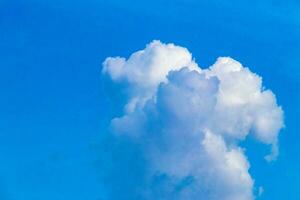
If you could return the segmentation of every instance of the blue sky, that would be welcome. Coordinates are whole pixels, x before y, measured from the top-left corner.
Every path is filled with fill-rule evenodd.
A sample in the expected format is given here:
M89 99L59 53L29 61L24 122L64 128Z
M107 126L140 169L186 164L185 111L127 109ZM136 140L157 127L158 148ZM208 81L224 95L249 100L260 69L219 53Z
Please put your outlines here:
M106 191L100 174L104 167L99 161L104 150L102 140L108 133L109 120L121 112L121 106L110 103L111 94L114 94L115 88L107 84L101 76L101 64L107 56L119 56L128 57L131 53L144 48L146 44L156 38L164 42L171 42L188 48L202 68L208 67L220 56L229 56L239 61L263 78L264 85L275 93L279 105L283 107L285 114L285 127L279 135L280 155L276 162L267 163L263 158L267 149L254 141L245 142L244 146L251 146L258 150L246 152L251 165L250 172L257 186L264 186L264 194L258 199L300 199L299 187L300 183L300 175L298 171L300 167L300 153L298 129L300 72L299 68L300 34L299 2L290 0L286 1L214 1L144 1L114 0L110 1L96 0L77 1L39 0L15 1L1 0L0 5L0 138L0 199L7 200L72 199L105 200Z

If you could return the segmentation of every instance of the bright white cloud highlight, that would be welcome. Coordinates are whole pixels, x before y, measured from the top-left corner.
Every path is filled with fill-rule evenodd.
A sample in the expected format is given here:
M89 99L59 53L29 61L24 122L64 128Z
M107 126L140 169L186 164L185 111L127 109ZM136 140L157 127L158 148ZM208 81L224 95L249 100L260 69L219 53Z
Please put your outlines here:
M256 198L253 194L254 181L248 172L250 165L239 142L246 139L250 133L259 141L272 146L272 152L266 157L269 161L275 159L278 153L277 140L279 131L283 126L283 110L277 105L275 95L269 90L265 90L262 85L262 80L259 76L229 57L218 58L215 64L206 69L200 69L187 49L173 44L164 44L159 41L153 41L143 50L135 52L127 59L119 57L108 57L103 64L103 73L109 75L112 81L125 87L128 97L123 116L112 119L111 126L118 137L126 137L141 147L141 153L146 161L147 165L145 184L142 188L137 185L131 187L137 187L142 199L157 200L161 199L184 200L200 199L213 200L250 200Z

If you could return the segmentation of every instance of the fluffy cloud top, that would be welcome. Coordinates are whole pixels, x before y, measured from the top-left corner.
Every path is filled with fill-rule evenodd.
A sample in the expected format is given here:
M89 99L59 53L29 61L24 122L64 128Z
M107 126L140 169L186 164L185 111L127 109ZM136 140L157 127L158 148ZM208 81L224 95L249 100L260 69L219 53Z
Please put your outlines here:
M143 161L141 176L144 182L130 185L128 199L163 200L167 199L178 200L200 199L215 200L250 200L256 198L253 193L254 181L248 172L250 165L239 142L246 139L250 133L259 141L272 147L272 152L266 157L269 161L275 159L278 153L277 140L279 131L283 126L283 110L277 105L275 95L269 90L265 90L262 85L262 79L238 62L228 57L217 58L217 62L207 69L200 69L193 59L191 53L185 48L171 44L164 44L158 41L153 41L143 50L135 52L127 59L119 57L108 57L103 64L103 73L109 75L112 81L120 85L125 85L128 96L127 102L124 106L124 115L111 120L111 125L115 133L115 139L126 137L132 145L138 146L138 153ZM118 162L120 168L126 163Z

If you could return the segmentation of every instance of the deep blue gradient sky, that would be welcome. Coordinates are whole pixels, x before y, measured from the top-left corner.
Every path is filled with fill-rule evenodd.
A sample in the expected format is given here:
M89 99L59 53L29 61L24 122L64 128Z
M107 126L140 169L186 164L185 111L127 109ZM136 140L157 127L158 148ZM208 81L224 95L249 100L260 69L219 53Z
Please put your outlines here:
M299 137L300 67L300 2L295 0L279 1L272 0L258 1L212 1L180 0L166 1L157 0L147 1L113 0L109 1L97 0L76 1L42 0L0 0L0 199L7 200L83 200L99 200L106 193L98 176L102 166L97 163L101 142L111 118L121 111L118 105L111 105L107 95L109 90L113 93L113 88L108 89L101 77L101 63L108 56L126 56L143 47L155 38L165 42L171 42L189 48L198 63L204 68L214 63L215 59L220 56L231 56L263 77L265 86L275 93L279 104L285 111L285 128L280 134L280 156L275 163L267 163L263 158L267 150L260 145L250 141L243 145L256 147L256 152L246 152L252 165L250 172L256 181L256 185L264 187L266 193L259 199L274 200L288 199L293 200L300 199L300 154Z

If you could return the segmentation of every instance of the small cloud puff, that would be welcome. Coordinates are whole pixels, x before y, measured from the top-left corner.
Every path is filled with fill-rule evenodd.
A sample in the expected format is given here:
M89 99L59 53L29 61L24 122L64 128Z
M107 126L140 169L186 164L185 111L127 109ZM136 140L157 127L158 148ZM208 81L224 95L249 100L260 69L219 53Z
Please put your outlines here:
M277 139L279 131L283 126L283 110L277 105L275 95L269 90L265 90L262 85L262 79L247 68L243 67L239 62L227 57L218 58L215 64L207 69L202 69L195 63L190 52L185 48L171 44L164 44L159 41L153 41L143 50L135 52L127 59L119 57L107 58L103 64L103 73L109 75L112 81L124 86L128 96L127 102L124 106L124 112L123 116L112 119L111 125L115 133L116 140L121 137L125 137L131 140L131 145L139 145L139 154L143 159L143 168L148 169L143 172L144 182L131 185L132 196L127 197L133 199L137 196L141 199L151 200L168 199L176 200L199 199L215 200L219 199L228 200L249 200L254 199L253 190L254 181L248 172L250 165L242 148L238 146L240 141L245 140L250 133L259 141L272 146L272 153L266 157L269 161L275 159L278 153Z

